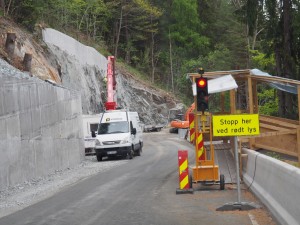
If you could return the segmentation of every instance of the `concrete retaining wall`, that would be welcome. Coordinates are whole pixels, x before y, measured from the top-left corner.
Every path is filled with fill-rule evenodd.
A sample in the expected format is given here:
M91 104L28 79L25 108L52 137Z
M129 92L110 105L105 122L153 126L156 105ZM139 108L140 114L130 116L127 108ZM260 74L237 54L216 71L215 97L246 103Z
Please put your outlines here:
M43 40L48 44L54 45L56 46L63 51L65 51L70 55L74 56L81 64L87 64L91 66L95 66L102 71L106 72L107 68L107 59L93 48L82 44L73 38L56 30L49 28L45 28L42 32L43 36Z
M248 155L247 159L243 160L243 178L245 182L250 188L269 209L281 224L294 225L300 224L300 215L299 213L300 209L299 205L300 201L300 169L275 159L248 149L243 149L243 153Z
M63 169L77 165L84 159L84 145L82 127L82 120L81 97L77 92L53 85L35 78L11 76L0 74L0 176L0 189L4 187L49 174L57 170Z

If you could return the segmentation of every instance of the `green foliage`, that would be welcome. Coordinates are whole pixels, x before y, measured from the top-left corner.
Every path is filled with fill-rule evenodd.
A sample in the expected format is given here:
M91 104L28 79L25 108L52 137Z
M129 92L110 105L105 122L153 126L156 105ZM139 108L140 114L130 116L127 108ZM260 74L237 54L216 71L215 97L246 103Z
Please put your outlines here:
M20 23L26 27L30 30L33 30L35 24L38 20L42 12L43 8L44 5L42 0L24 0L20 1L12 2L15 4L11 6L14 10L13 9L13 14L16 21Z
M275 89L274 88L270 88L264 85L260 85L258 89L258 97L259 113L264 115L277 116L278 116L278 97Z
M209 43L209 39L202 34L201 33L204 27L200 20L199 16L197 13L197 0L173 0L172 6L170 10L170 14L171 20L169 26L169 37L174 44L180 54L178 55L183 55L191 57L196 56L201 52L207 47Z
M214 51L209 52L207 56L203 57L201 57L199 61L200 65L205 68L206 71L219 71L230 70L232 65L232 63L234 60L232 57L232 52L223 45L221 44L219 45L217 45Z
M279 156L281 155L275 152L267 152L266 155L267 155L278 160L282 160L281 156Z
M259 51L260 50L250 50L251 55L252 53L252 58L253 64L254 66L262 69L265 70L269 71L274 68L275 64L275 56L274 54L268 55L264 53Z

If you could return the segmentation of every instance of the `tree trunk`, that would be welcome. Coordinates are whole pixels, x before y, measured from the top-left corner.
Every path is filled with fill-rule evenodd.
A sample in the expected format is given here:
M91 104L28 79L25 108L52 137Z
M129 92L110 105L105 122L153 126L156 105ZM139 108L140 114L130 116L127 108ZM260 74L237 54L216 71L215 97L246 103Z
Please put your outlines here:
M283 31L284 29L283 36L284 34L283 41L284 54L283 57L283 77L292 79L293 77L293 59L291 50L292 46L291 35L291 11L292 5L291 0L283 0ZM284 113L286 117L293 112L292 97L287 93L285 93L285 103L284 101L285 107L285 111Z
M132 46L130 45L132 45L130 41L130 38L128 26L128 19L126 15L125 18L125 37L126 41L125 54L125 62L128 64L130 64L131 58L130 53L131 55L131 50Z
M14 55L15 42L16 38L16 34L14 33L7 33L7 36L5 45L5 49L7 53L9 58L12 59L13 59Z
M93 21L94 19L93 24L93 40L96 41L97 31L97 27L96 26L97 22L97 18L96 15L93 15Z
M152 31L151 36L151 81L153 84L155 79L154 76L154 72L155 68L154 63L154 35Z
M86 8L84 13L81 18L81 19L77 28L80 32L81 31L81 27L84 19L86 16L88 9L89 11L89 6L86 7L88 8Z
M172 51L172 47L170 33L170 29L169 32L169 49L170 61L170 65L171 81L171 86L173 93L174 91L174 79L173 68L173 64Z
M3 8L3 12L5 16L5 0L0 0L0 6L2 10Z
M13 0L10 0L8 4L7 3L6 15L10 14L9 13L10 8L12 1Z
M282 77L282 61L281 54L282 56L280 44L276 44L275 49L276 68L276 75L280 77ZM285 105L284 92L278 90L277 95L278 93L278 111L279 117L284 117L285 111Z
M285 78L289 78L292 79L292 64L291 41L291 0L283 0L283 24L284 28L283 26L284 33L283 31L284 36L283 38L284 56L283 54L284 65L283 69L284 73L283 75Z
M123 8L121 5L121 8L120 17L118 30L116 35L116 39L115 48L114 55L117 59L118 51L118 47L120 36L122 24L123 16Z
M154 53L154 47L155 43L154 36L154 32L151 32L151 66L152 70L151 71L151 75L152 79L151 80L153 84L155 79L154 75L155 73L155 72ZM152 14L151 17L151 25L153 21L152 20Z

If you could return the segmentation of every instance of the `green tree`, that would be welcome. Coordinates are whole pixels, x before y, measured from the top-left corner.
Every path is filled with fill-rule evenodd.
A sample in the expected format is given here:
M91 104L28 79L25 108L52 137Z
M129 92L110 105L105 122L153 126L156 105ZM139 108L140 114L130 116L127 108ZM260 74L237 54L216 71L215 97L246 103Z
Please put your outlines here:
M299 77L299 41L296 35L299 34L299 9L299 1L295 0L241 0L237 0L233 3L239 3L239 12L245 23L248 28L248 36L251 36L254 41L251 49L260 51L264 55L266 60L274 55L275 61L275 66L274 71L269 71L278 76L287 78L296 79ZM295 113L293 108L294 96L284 92L278 91L279 101L279 115L285 117L292 118ZM259 45L255 44L259 34ZM261 29L258 29L258 24L262 25Z
M268 87L264 85L259 85L258 88L258 97L259 113L264 115L277 116L278 116L278 95L277 97L276 89Z

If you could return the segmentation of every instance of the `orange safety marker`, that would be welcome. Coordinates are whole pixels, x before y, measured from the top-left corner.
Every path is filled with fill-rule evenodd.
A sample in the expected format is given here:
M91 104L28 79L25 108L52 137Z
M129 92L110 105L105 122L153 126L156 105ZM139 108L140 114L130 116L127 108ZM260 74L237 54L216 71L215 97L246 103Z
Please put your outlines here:
M194 190L190 189L189 178L188 159L188 151L186 150L178 150L178 159L179 177L179 189L176 190L176 193L187 193L194 192L192 191Z
M189 113L189 125L190 139L190 143L194 143L193 144L195 143L195 124L194 117L194 113Z
M197 152L197 157L198 161L205 160L205 152L204 145L203 134L200 130L197 136L196 142Z

